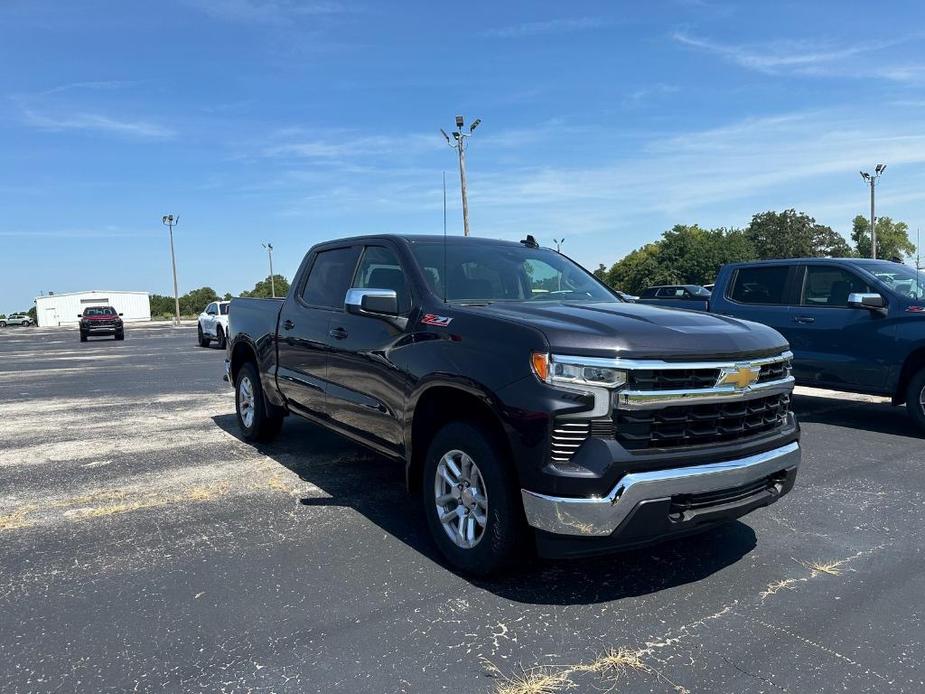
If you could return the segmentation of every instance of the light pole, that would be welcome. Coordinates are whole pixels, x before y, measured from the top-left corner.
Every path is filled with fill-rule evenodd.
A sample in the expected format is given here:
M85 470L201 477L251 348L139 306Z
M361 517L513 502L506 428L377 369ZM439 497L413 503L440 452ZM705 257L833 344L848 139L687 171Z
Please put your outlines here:
M457 150L459 162L464 229L464 235L469 236L469 223L466 180L465 165L465 156L466 138L470 137L474 131L480 124L481 120L477 118L472 123L466 133L463 129L464 125L464 117L458 114L455 119L457 130L451 132L454 140L452 143L450 137L442 128L440 130L449 146Z
M553 240L556 245L556 247L557 253L561 253L561 245L564 244L565 238L563 237L562 239L558 239L558 240L554 238Z
M876 182L885 170L886 164L878 163L875 168L875 172L873 175L863 171L859 172L862 178L869 184L870 190L870 205L871 209L870 216L871 240L872 247L871 252L871 258L877 259L876 227L875 202L875 192Z
M174 326L180 326L180 314L177 278L175 257L172 231L174 226L179 224L179 214L175 218L173 214L163 215L162 222L164 225L168 226L169 230L170 245L172 265L175 303L175 317Z
M275 292L275 282L273 274L272 255L273 247L271 243L267 242L268 243L262 243L263 248L267 250L269 262L270 277L271 283L271 294L274 299L276 297Z

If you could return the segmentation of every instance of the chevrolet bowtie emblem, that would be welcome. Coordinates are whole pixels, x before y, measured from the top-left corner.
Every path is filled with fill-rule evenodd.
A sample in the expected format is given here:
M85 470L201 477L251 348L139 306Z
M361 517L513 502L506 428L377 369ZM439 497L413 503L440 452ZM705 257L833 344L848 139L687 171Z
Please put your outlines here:
M744 390L758 381L760 374L760 367L742 365L723 368L717 382L716 386L732 385L740 390Z

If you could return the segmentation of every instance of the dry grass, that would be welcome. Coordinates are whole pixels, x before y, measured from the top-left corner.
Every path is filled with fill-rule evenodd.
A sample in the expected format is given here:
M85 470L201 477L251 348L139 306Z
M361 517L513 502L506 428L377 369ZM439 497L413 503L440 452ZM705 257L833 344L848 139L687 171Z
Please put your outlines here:
M535 668L528 671L524 671L511 677L505 677L496 689L496 694L555 694L565 689L572 688L576 686L569 678L572 670L568 669L558 671L550 668Z
M0 515L0 531L17 529L30 526L32 523L27 517L31 512L31 507L27 506L23 506L5 515Z
M809 568L818 573L825 573L833 576L837 576L841 574L840 566L845 562L843 561L837 561L833 562L813 562L808 564Z

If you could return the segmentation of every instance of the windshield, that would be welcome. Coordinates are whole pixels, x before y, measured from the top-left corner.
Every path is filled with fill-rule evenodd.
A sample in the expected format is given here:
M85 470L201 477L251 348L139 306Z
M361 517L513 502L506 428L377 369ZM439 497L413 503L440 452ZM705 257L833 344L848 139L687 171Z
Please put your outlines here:
M896 293L902 296L913 299L922 299L925 295L925 273L917 271L913 268L902 264L884 261L863 263L863 267Z
M453 242L445 245L441 242L412 242L412 251L434 293L449 300L471 303L512 302L557 302L566 301L621 302L618 298L579 266L565 257L552 250L473 242Z
M111 307L93 307L84 309L84 316L111 316L116 314L115 310Z

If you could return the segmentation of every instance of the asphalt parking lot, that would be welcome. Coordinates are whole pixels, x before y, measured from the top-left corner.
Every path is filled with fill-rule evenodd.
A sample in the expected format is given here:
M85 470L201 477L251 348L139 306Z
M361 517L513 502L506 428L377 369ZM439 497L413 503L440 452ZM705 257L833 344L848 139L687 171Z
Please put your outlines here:
M100 339L81 344L75 329L8 329L0 332L0 692L128 691L508 692L611 691L694 692L923 691L925 687L925 556L925 445L903 413L883 404L801 395L794 399L804 427L804 459L796 489L781 502L707 535L595 560L535 563L499 580L473 582L442 567L416 508L405 496L401 469L307 423L289 419L278 442L257 449L236 438L233 393L222 380L223 351L195 347L195 327L129 326L125 343Z

